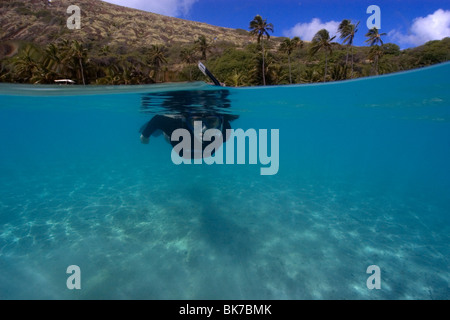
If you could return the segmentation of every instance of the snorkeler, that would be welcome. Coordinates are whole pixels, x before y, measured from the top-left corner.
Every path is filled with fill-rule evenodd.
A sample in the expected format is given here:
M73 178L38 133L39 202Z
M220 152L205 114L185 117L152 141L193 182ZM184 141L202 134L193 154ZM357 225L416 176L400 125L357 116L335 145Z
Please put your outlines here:
M227 130L231 129L230 122L238 118L237 116L224 114L209 113L211 114L163 115L157 115L150 120L141 130L141 134L140 139L142 144L148 144L151 136L158 136L162 133L168 142L175 148L179 142L171 139L173 133L180 128L189 131L192 140L191 143L191 150L190 154L180 154L182 158L197 159L202 158L205 148L213 142L208 141L204 142L203 135L207 130L216 129L220 131L221 135L220 139L225 143L228 139ZM195 128L197 124L201 124L201 128ZM200 145L201 145L201 150L194 147ZM197 144L195 141L197 138Z
M161 132L169 143L175 148L179 142L172 140L172 136L175 131L179 129L183 129L189 132L191 140L189 145L191 150L185 152L181 150L179 156L188 159L199 159L203 157L205 148L212 143L218 146L228 141L231 127L230 122L240 117L223 112L230 107L229 91L224 89L218 89L216 90L178 91L157 93L146 95L142 97L142 108L144 112L147 108L152 111L155 108L163 108L163 114L154 116L140 131L141 135L140 139L143 144L148 144L151 136L159 136ZM211 79L216 86L223 86L206 67L200 61L198 67L205 75ZM210 129L214 129L220 131L220 136L215 136L214 140L205 142L204 136Z

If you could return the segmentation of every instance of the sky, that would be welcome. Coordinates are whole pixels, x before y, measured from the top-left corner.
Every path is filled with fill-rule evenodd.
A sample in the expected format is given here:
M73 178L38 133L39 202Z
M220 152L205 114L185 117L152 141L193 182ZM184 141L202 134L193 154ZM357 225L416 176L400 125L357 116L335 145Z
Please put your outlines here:
M419 46L431 40L439 40L445 37L450 37L450 0L313 0L148 0L104 0L107 2L189 20L207 23L217 26L232 28L238 28L248 30L249 22L258 14L275 26L273 36L286 36L291 37L298 36L303 40L310 41L316 32L323 28L327 29L332 37L336 34L339 23L344 19L349 19L355 23L360 21L359 30L355 38L355 45L363 46L368 28L367 23L373 12L367 13L368 6L377 5L380 9L381 26L380 33L388 33L383 39L385 43L392 42L397 44L403 49Z

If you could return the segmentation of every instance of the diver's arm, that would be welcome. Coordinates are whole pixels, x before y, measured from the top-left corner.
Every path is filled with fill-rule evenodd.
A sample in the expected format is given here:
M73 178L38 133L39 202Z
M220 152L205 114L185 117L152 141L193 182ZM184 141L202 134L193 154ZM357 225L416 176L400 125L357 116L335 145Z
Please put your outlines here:
M160 130L164 132L167 136L171 136L172 132L177 129L181 127L182 121L179 119L175 119L171 117L165 116L157 115L151 119L141 132L141 136L140 139L143 144L148 144L150 136L154 134L156 131Z
M151 119L143 129L141 132L142 136L148 139L152 134L160 128L161 119L161 116L157 115Z

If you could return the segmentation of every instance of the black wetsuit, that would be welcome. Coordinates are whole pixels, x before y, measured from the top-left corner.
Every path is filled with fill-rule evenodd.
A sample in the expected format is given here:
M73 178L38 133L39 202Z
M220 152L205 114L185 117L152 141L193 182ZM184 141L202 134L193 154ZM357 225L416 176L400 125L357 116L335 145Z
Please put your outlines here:
M167 136L170 144L174 147L178 145L180 141L171 141L171 137L174 131L178 129L184 129L188 130L191 134L191 153L192 157L188 157L193 159L195 154L199 154L199 151L195 152L194 147L194 134L192 130L186 123L185 118L174 118L167 116L157 115L151 119L143 129L141 133L144 138L148 139L152 135L156 133L159 129ZM231 121L237 118L237 116L221 115L223 123L222 128L222 137L225 137L225 141L228 141L227 129L231 129L230 121ZM213 142L202 142L202 155L205 148ZM195 156L195 158L201 158L199 155L199 157ZM182 158L183 156L181 153L180 155Z

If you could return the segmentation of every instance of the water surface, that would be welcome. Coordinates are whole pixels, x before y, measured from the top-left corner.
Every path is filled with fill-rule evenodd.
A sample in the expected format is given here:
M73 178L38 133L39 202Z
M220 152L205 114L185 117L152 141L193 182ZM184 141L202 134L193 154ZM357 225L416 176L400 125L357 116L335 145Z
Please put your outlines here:
M258 88L227 88L225 95L217 94L217 88L200 83L129 87L63 87L0 85L0 299L449 299L450 145L450 63L388 76L327 84ZM236 116L231 123L233 129L278 129L280 133L280 170L276 176L260 176L260 165L174 165L171 159L171 147L163 137L151 137L148 145L141 144L139 129L157 114L176 114L193 110L203 113L210 105L216 113ZM77 264L81 269L82 290L68 290L66 268ZM370 264L381 267L382 290L369 290L366 284Z

